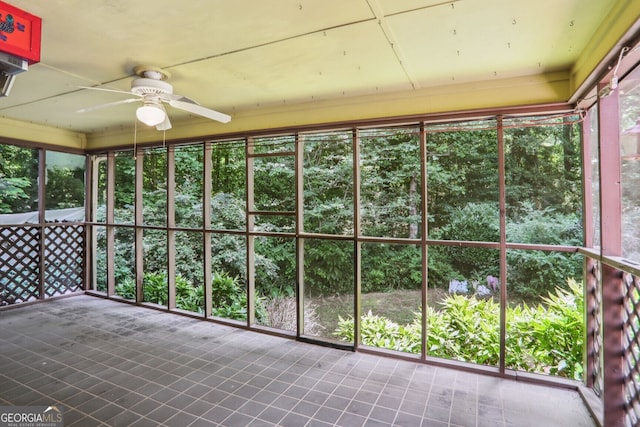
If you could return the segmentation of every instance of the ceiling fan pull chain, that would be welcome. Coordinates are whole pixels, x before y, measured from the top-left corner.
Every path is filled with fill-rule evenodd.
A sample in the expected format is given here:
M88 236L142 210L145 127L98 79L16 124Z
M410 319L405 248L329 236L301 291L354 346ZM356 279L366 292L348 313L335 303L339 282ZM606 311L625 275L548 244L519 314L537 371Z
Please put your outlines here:
M137 159L137 146L136 148L137 142L137 134L138 120L135 120L134 123L134 131L133 150L133 155L134 159Z

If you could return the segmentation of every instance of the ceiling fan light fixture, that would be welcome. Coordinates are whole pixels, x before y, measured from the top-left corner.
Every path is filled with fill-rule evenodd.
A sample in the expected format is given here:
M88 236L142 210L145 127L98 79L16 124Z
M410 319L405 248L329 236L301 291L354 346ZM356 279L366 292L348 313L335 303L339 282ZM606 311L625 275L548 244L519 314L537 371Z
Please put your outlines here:
M147 103L137 108L136 115L138 120L148 126L154 126L158 125L163 122L166 118L166 113L163 107L160 105L152 103Z

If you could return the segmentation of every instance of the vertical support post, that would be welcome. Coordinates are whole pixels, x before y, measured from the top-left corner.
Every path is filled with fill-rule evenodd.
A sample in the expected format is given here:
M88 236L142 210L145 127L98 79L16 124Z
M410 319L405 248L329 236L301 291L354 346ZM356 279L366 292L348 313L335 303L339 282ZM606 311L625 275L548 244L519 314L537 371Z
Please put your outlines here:
M593 248L593 239L594 235L593 222L593 200L592 189L593 181L591 166L592 157L591 146L591 134L590 125L591 115L588 110L583 117L582 126L582 163L583 167L582 180L583 206L583 219L584 241L586 247Z
M420 126L420 132L419 136L421 163L421 175L420 179L421 193L421 222L422 226L421 241L422 262L421 305L422 310L421 337L421 359L425 360L427 356L427 347L428 321L427 317L428 299L428 249L426 241L428 236L427 195L428 190L427 177L428 172L427 165L426 130L423 121Z
M248 326L255 324L255 237L253 234L255 223L255 215L251 212L255 212L255 204L254 193L255 189L254 180L254 142L253 138L247 138L245 145L246 183L246 257L247 279L247 318Z
M134 210L135 214L134 227L135 255L134 255L136 286L136 301L139 305L144 299L144 290L143 286L144 274L143 226L143 178L144 152L140 151L134 147L135 171L135 199Z
M601 222L602 220L601 233L602 256L622 256L622 233L621 214L622 210L621 195L621 171L620 156L619 103L618 90L610 91L610 96L600 98L598 112L600 175L601 184L600 189Z
M38 299L46 299L45 288L46 283L45 280L47 265L46 252L45 248L46 242L46 222L45 218L46 208L45 204L47 199L45 197L46 191L47 169L46 164L46 152L43 148L37 151L39 156L38 167L38 188L39 232L39 263L38 286Z
M506 317L507 295L507 252L506 243L507 239L506 232L506 170L504 138L503 116L497 116L497 142L499 181L499 213L500 235L499 249L500 267L500 329L499 370L500 374L504 374L506 370Z
M99 174L99 157L87 155L85 158L85 207L84 244L84 260L83 264L84 290L95 289L96 254L96 231L95 226L87 224L87 223L96 221L96 213L98 201L97 195L98 191L97 185Z
M594 352L596 342L595 337L598 328L594 316L597 304L596 293L597 282L595 277L592 273L596 267L596 261L590 257L585 257L583 274L584 280L583 298L584 302L584 315L585 335L583 352L584 356L585 375L584 379L586 387L593 388L596 370L597 356ZM591 133L590 124L591 116L590 112L586 110L582 123L582 136L581 140L583 172L582 177L584 243L587 248L593 248L593 204L592 189L593 181L591 166L592 155L591 148Z
M621 181L619 111L619 92L613 89L608 96L599 99L599 148L600 168L601 250L603 256L622 256L622 226ZM602 271L603 336L604 388L604 424L608 426L624 426L624 359L623 338L624 308L623 304L624 292L621 271L603 263ZM602 82L597 89L599 94L604 87Z
M202 223L203 237L203 241L204 297L204 318L212 317L213 304L212 299L212 267L211 263L212 257L211 232L209 231L211 227L211 196L212 184L211 180L212 174L212 143L208 142L204 143L203 163L203 192L202 196L203 204L203 218Z
M360 240L361 232L361 223L360 219L361 205L360 183L361 179L360 172L360 134L358 129L354 129L353 134L352 148L353 154L353 180L354 202L354 215L353 219L354 223L354 315L354 349L358 348L361 341L361 333L360 329L361 319L361 270L362 266L361 257L361 244Z
M106 235L107 239L106 244L107 276L107 295L111 296L115 294L115 229L114 225L115 217L114 211L115 191L115 153L111 150L107 156L107 178L106 189L107 193L106 198Z
M296 132L295 155L295 216L296 220L295 224L296 242L296 276L297 310L297 337L304 335L304 325L305 321L304 314L304 238L300 237L301 232L303 232L304 202L303 191L304 187L303 176L304 150L304 137Z
M176 259L175 220L175 146L169 146L166 153L167 157L166 162L166 186L167 190L166 199L167 231L167 275L168 297L168 309L172 310L176 308L176 267L175 263Z

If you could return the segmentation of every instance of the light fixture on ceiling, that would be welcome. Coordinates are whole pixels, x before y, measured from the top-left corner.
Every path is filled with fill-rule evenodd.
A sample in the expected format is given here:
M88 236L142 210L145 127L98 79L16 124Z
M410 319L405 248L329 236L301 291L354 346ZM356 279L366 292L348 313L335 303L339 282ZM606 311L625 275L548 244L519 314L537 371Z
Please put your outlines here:
M136 115L139 120L146 125L151 126L156 126L164 122L166 118L166 112L161 104L150 102L146 102L136 110Z

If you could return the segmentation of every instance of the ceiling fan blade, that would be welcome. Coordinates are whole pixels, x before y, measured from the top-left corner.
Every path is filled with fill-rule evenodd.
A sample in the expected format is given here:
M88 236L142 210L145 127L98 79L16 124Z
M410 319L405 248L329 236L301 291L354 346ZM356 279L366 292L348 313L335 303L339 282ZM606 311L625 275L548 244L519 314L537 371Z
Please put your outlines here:
M156 129L159 131L165 131L171 129L172 127L171 123L167 114L164 121L156 126Z
M170 100L169 104L173 107L184 110L191 113L224 123L228 123L231 119L229 115L212 110L193 103L179 100Z
M128 103L141 101L141 99L139 98L131 98L127 99L98 105L77 110L78 113L83 113L92 111L100 109Z
M171 93L161 93L163 94L159 94L160 98L165 102L169 103L172 101L182 101L187 102L193 104L199 105L200 104L196 101L185 96Z
M125 94L130 95L137 95L133 93L128 91L124 91L112 89L96 87L79 86L80 88L85 89L92 90L109 92Z

